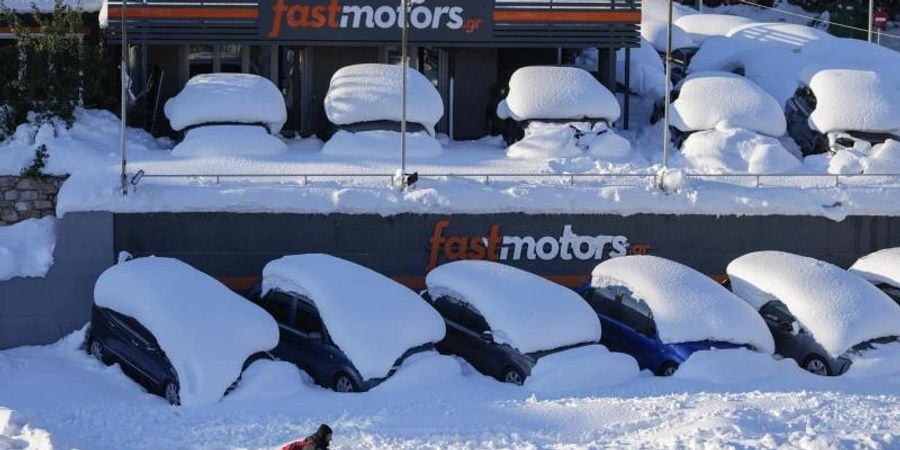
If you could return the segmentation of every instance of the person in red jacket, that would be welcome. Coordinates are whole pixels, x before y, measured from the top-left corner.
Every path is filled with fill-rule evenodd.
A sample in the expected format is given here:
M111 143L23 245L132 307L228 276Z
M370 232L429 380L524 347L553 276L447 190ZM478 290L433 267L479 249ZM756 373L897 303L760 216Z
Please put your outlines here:
M332 436L332 430L328 425L322 424L315 433L304 439L290 443L282 447L282 450L328 450Z

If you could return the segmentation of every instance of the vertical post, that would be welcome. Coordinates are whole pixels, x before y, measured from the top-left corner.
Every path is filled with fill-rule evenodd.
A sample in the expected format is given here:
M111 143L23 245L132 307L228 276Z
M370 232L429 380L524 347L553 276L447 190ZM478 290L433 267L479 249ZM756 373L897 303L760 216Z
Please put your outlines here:
M405 187L406 181L406 142L407 122L406 118L407 102L407 81L408 59L408 26L409 0L402 0L403 20L401 41L401 90L401 166L401 171L400 173L402 186Z
M127 195L127 166L126 143L127 119L127 100L128 91L127 80L128 72L127 68L128 62L127 29L127 0L122 0L121 9L120 25L121 39L121 71L120 75L121 81L121 107L120 146L121 168L120 178L122 194L123 196Z
M630 76L631 51L630 47L625 47L624 64L624 112L623 127L626 131L629 129L630 119Z
M670 139L669 133L670 113L671 91L669 87L671 76L671 62L672 40L673 14L673 0L668 0L668 19L667 40L665 72L665 78L664 82L665 92L664 125L663 140L663 164L664 168L668 168L668 162Z
M868 26L868 42L873 42L873 37L874 15L874 0L869 0Z

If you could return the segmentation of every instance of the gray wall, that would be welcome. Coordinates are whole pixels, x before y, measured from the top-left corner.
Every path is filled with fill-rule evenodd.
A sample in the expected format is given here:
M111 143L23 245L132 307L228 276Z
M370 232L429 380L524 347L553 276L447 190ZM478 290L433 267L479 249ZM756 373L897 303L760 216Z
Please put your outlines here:
M24 345L33 345L50 343L79 328L89 321L91 307L93 299L93 286L98 276L113 263L113 215L109 213L69 213L58 224L56 246L54 252L54 263L45 278L16 278L0 282L0 349Z

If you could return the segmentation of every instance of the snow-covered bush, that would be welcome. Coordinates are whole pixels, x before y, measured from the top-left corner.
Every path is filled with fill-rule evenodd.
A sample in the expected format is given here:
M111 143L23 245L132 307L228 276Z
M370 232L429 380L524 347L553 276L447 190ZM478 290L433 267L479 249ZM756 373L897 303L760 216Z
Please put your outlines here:
M682 131L712 130L718 127L735 128L742 128L776 137L784 134L786 130L786 121L782 106L770 95L756 84L736 74L710 71L691 74L681 82L678 98L672 103L672 126Z
M265 124L272 135L279 133L287 118L287 112L283 96L276 86L268 79L252 74L223 73L197 75L190 79L179 94L166 102L164 110L172 128L177 131L192 126L212 123L249 124Z
M620 117L620 107L614 95L588 72L582 69L573 67L539 66L528 66L516 70L510 78L508 95L498 106L497 114L501 119L510 118L517 121L559 119L602 119L612 123Z

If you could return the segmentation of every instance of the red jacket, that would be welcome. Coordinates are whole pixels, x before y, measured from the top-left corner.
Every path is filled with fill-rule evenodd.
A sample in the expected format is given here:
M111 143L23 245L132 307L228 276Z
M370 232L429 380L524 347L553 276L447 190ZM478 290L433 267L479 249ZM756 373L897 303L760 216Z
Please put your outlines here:
M296 441L283 446L281 450L316 450L319 448L316 442L310 437L302 440Z

